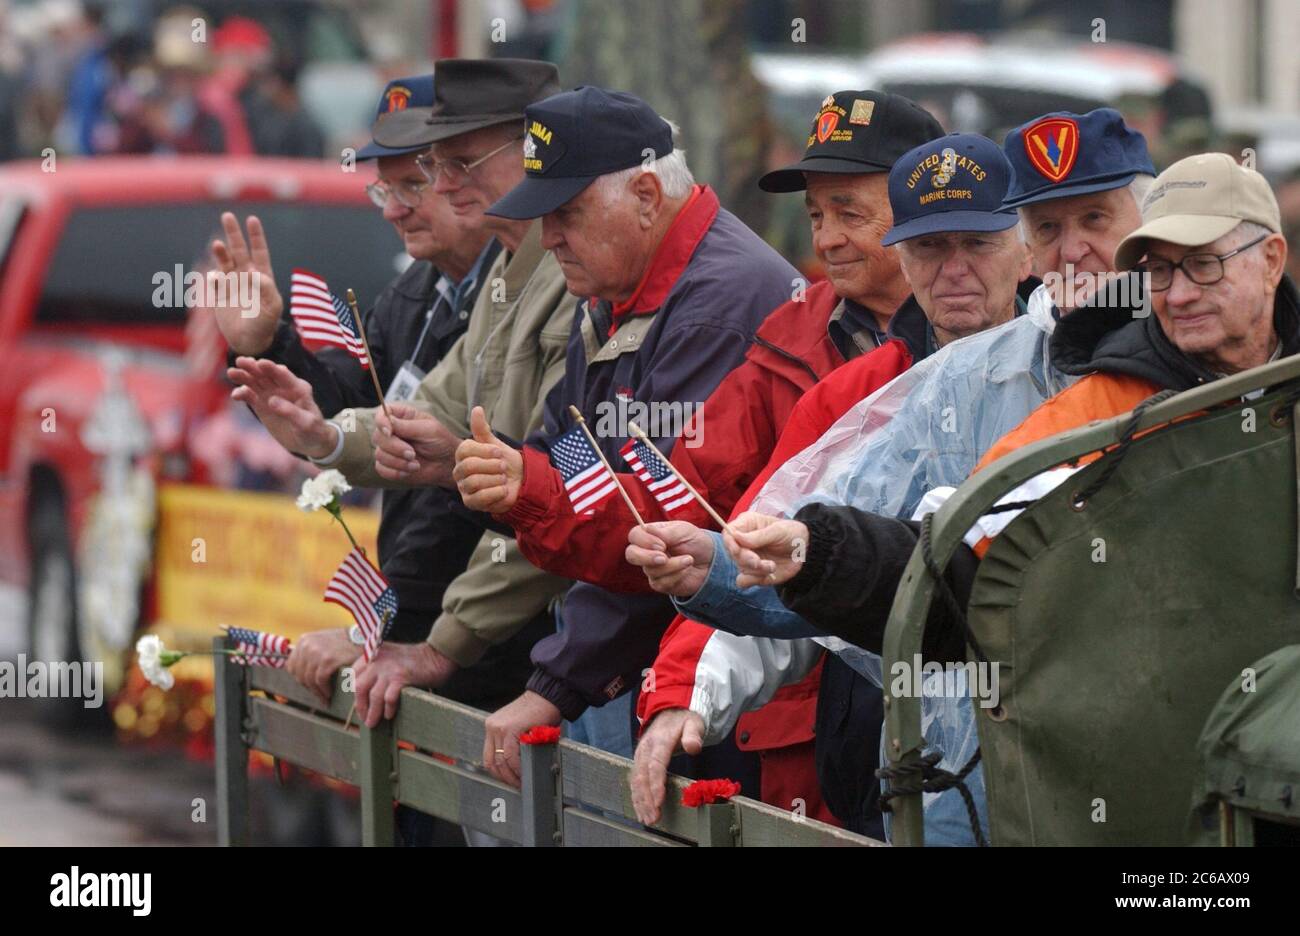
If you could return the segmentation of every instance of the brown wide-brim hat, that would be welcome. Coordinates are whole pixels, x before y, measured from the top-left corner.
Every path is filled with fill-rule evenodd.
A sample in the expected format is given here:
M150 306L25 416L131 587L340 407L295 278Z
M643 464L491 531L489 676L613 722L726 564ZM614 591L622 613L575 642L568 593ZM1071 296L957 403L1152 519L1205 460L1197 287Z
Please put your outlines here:
M394 149L425 146L480 129L513 122L522 122L527 105L560 93L558 68L552 63L534 60L503 59L443 59L435 63L434 106L424 114L416 111L393 113L374 129L374 142Z

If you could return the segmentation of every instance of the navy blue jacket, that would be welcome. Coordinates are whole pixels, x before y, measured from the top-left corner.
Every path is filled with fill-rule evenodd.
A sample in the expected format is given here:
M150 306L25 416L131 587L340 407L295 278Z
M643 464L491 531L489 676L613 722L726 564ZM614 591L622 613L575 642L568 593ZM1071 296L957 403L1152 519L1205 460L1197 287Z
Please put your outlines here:
M712 190L699 186L664 238L636 295L616 308L606 301L580 303L569 344L565 378L547 396L544 428L527 443L549 453L550 444L572 426L568 405L575 404L594 433L618 401L701 404L725 376L741 363L759 325L771 311L790 300L799 276L796 270L736 217L721 207ZM540 641L531 653L535 669L527 687L553 702L567 720L575 719L588 705L602 705L640 683L642 670L652 664L663 632L675 614L666 596L613 593L586 583L577 583L563 596L560 631ZM627 468L618 452L627 440L625 435L597 435L598 444L616 470ZM676 434L653 438L660 451L670 452ZM626 543L616 542L608 547L622 551ZM679 425L666 428L679 434Z

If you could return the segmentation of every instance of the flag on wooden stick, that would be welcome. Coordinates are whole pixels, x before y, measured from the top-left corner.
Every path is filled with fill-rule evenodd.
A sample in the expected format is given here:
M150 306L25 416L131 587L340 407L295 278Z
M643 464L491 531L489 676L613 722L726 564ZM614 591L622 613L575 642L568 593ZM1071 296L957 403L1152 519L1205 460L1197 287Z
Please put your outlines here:
M297 268L291 273L290 314L302 338L344 348L359 361L363 368L369 368L369 356L356 318L346 302L330 291L324 279L308 270Z
M371 661L386 636L398 609L398 603L394 590L359 548L354 548L347 555L328 583L323 600L341 605L351 613L360 628L363 638L363 655L367 662Z

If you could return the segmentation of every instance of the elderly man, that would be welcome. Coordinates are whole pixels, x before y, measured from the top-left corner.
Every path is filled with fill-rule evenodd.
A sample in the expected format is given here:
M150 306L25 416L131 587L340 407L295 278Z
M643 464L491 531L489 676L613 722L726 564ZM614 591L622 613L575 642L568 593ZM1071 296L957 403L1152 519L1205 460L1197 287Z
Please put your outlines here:
M508 218L542 218L544 244L558 258L571 293L583 296L570 345L565 379L547 401L546 432L533 437L522 453L492 436L487 421L476 416L475 441L464 444L456 471L463 494L498 486L498 469L509 460L516 472L526 458L529 474L542 474L564 487L547 456L563 463L561 438L577 430L567 408L575 406L600 437L596 440L608 460L617 461L629 427L604 415L621 407L699 404L741 360L764 316L788 298L796 271L727 211L708 187L695 184L668 123L635 96L586 86L527 108L526 180L491 210ZM534 648L535 672L523 697L488 719L485 760L497 759L497 776L517 784L517 734L531 725L586 719L573 727L575 735L605 748L631 753L631 711L625 694L637 684L672 613L671 603L656 595L622 596L579 582L567 593L559 613L559 632ZM645 427L665 449L685 427L663 423ZM495 503L471 502L492 511Z
M405 147L387 147L373 141L357 152L357 161L377 161L377 179L366 190L396 230L414 262L392 282L363 316L374 367L391 403L408 399L416 384L410 377L432 370L464 332L485 272L502 248L485 226L458 219L446 199L431 192L416 160L429 146L426 138ZM259 219L249 216L247 242L236 218L228 212L221 217L227 240L213 242L217 270L260 273L261 299L257 316L233 306L215 310L216 320L234 355L252 356L280 364L309 384L316 405L327 412L377 404L371 379L343 349L328 348L312 353L304 347L275 284L268 246ZM380 567L397 593L399 607L389 638L399 642L422 641L440 604L444 589L467 559L482 531L456 516L454 503L439 491L386 491L378 539ZM298 639L286 668L303 684L327 697L334 671L358 658L360 637L356 628L315 631ZM395 79L384 89L372 133L379 134L398 113L429 115L434 102L434 79L429 75ZM450 686L449 693L459 701L483 704L492 694L459 692L460 686Z
M504 250L481 276L483 286L463 337L421 381L408 403L390 403L393 426L376 410L346 410L334 420L325 421L305 385L271 362L241 358L234 378L281 443L345 473L355 485L407 487L391 479L398 473L376 464L375 442L400 450L445 453L444 476L449 477L454 443L467 434L471 406L484 406L505 430L522 436L541 425L541 399L562 374L573 309L558 264L541 248L541 225L489 218L484 211L523 178L521 124L525 106L559 91L555 67L547 63L500 59L438 61L436 96L432 110L402 109L376 127L376 141L383 146L432 148L418 159L433 191L448 203L461 225L493 232ZM550 631L548 605L568 583L538 571L495 535L485 533L461 511L448 522L469 525L475 545L464 573L454 552L427 556L421 576L456 575L437 606L425 612L418 643L385 643L371 664L359 666L356 684L358 715L370 725L395 714L401 688L410 683L438 689L461 680L460 671L495 666L496 647L527 627L519 639L530 647L537 627ZM341 655L312 668L327 679ZM428 518L416 512L408 521L421 524ZM460 499L450 490L435 496Z
M1005 206L1019 208L1023 231L1030 217L1040 220L1039 236L1029 238L1034 270L1048 282L1031 295L1027 316L949 346L865 400L853 394L852 363L812 390L799 404L768 468L751 490L757 508L778 513L811 494L836 502L860 503L887 515L908 516L928 487L964 480L988 446L1070 378L1050 366L1047 339L1061 311L1052 300L1053 289L1066 298L1065 279L1081 275L1076 261L1090 270L1139 222L1136 198L1153 173L1143 138L1126 128L1117 112L1104 109L1085 115L1053 114L1031 122L1009 134L1004 148L1014 173ZM648 816L655 815L662 794L664 752L684 741L691 748L725 730L741 712L762 702L777 686L796 678L819 659L821 648L813 642L744 638L689 622L668 636L654 667L660 677L656 692L644 694L640 709L646 727L633 784ZM1057 166L1034 161L1042 133L1054 128L1056 141L1064 124L1073 157ZM681 571L685 557L672 560L657 547L630 559L657 564L659 577ZM953 811L952 841L970 837L955 791L940 797ZM744 615L732 608L726 625L745 633L772 633L766 620L737 623ZM870 669L853 649L839 644L836 655L861 672ZM690 586L666 578L659 584L679 594L691 594ZM777 603L769 588L763 603ZM696 694L697 680L709 694ZM863 776L872 796L876 786Z

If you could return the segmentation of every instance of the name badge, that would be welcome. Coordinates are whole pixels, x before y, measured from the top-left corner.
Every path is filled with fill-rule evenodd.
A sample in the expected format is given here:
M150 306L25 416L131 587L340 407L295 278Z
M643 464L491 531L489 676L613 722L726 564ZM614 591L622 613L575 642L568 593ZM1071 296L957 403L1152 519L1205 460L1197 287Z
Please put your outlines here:
M408 359L402 365L392 381L385 395L385 402L404 402L412 398L426 373Z

